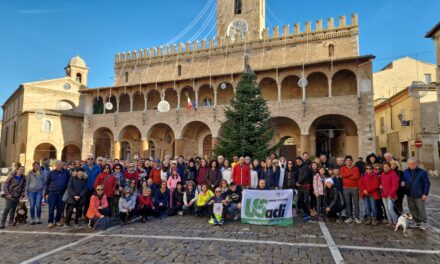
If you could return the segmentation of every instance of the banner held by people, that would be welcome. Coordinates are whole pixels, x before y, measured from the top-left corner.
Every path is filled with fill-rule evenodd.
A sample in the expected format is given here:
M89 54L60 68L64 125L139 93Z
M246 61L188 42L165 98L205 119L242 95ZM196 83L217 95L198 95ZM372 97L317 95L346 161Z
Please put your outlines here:
M241 222L244 224L266 225L283 226L288 226L293 224L292 213L292 208L293 192L290 188L289 190L244 190L243 193L241 216Z

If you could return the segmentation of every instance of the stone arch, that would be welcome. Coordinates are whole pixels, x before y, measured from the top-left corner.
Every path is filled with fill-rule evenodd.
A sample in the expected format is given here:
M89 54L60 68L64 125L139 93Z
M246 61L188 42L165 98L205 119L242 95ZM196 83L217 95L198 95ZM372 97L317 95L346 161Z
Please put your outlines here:
M178 100L177 91L174 90L174 88L169 88L164 91L165 96L164 99L170 104L170 108L173 109L177 108L178 104Z
M75 105L72 101L65 99L57 101L55 108L57 110L73 110L77 107Z
M142 150L141 142L141 138L142 138L140 129L133 125L128 125L123 128L120 132L118 138L119 143L120 141L120 158L124 160L133 160L133 157L137 154L141 154Z
M115 95L114 94L110 95L108 96L110 97L107 97L106 103L109 102L113 105L112 109L108 110L109 109L105 109L106 113L116 113L117 109L117 99Z
M298 152L300 143L300 139L301 131L299 126L297 122L290 118L281 116L271 118L271 124L274 129L275 134L271 142L272 146L282 141L285 143L281 146L279 150L279 154L289 160L294 160L297 155L298 157Z
M128 93L124 93L122 94L121 94L119 102L119 112L130 112L131 108L131 99L129 94Z
M150 90L147 94L147 110L157 110L157 107L159 103L161 100L161 96L159 91L154 89L152 90Z
M315 151L311 152L316 155L325 154L332 158L340 156L351 155L354 157L358 157L359 153L358 144L358 127L352 119L346 116L338 114L326 114L328 115L323 115L315 119L311 124L309 128L309 134L311 137L311 149Z
M46 143L42 143L36 146L33 157L34 161L38 161L41 163L42 160L46 158L53 160L57 159L57 150L55 146L53 144L45 142Z
M349 70L344 70L339 71L333 75L332 82L332 96L357 95L357 78L355 73Z
M195 92L192 86L187 86L183 88L181 92L181 99L182 105L181 103L181 108L186 108L187 106L187 97L188 95L190 99L193 107L194 107L195 99Z
M309 98L327 97L329 96L328 91L328 79L327 75L321 72L314 72L310 74L307 76L308 84L306 88L306 97Z
M223 105L230 104L230 101L234 99L234 89L231 83L225 82L223 82L219 84L217 88L217 105Z
M284 78L281 84L281 100L302 99L302 88L298 86L299 77L294 75L291 75Z
M260 87L263 98L268 101L278 101L278 89L277 82L273 79L269 77L264 77L259 83L259 87Z
M174 157L175 153L175 134L172 128L168 124L162 123L158 123L151 126L147 133L147 137L149 141L154 141L155 152L153 158L158 159L156 158L163 160L166 155L170 155Z
M145 107L145 100L144 96L141 91L136 91L133 95L133 111L144 111Z
M81 151L79 147L77 145L73 144L66 144L63 149L62 151L61 160L64 162L68 162L72 161L81 160Z
M214 96L213 87L208 84L203 84L205 85L200 86L198 90L198 105L202 107L210 107L214 105Z
M183 126L182 133L182 137L184 149L184 156L192 157L208 155L210 158L212 155L212 131L209 126L205 123L200 121L192 121ZM207 136L211 136L211 146L205 146L206 142L205 140Z
M114 137L113 133L110 129L105 127L101 127L96 130L95 131L93 135L94 147L95 145L94 153L97 158L99 156L104 157L111 158L113 157L113 153Z
M104 110L104 102L102 97L100 96L98 96L93 99L93 114L103 114Z

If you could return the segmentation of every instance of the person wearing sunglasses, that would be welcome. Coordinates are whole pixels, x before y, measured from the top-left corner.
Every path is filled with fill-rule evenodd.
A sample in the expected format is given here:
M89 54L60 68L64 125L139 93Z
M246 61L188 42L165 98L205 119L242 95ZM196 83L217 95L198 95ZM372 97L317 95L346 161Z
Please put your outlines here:
M109 214L108 204L107 199L104 193L104 186L100 185L95 189L95 193L91 196L90 202L86 215L89 220L89 226L91 229L98 218L103 218Z
M381 199L380 194L379 188L380 182L378 175L373 169L372 165L367 165L365 168L365 172L363 176L359 179L359 186L360 196L363 200L365 205L367 216L367 220L365 223L366 225L370 225L377 226L377 200Z
M222 194L221 187L216 187L218 188L215 188L214 196L209 200L207 204L208 206L209 214L211 217L209 221L210 224L218 224L222 225L226 216L227 208L229 205L229 201ZM217 212L214 206L218 206L221 205L221 213Z
M103 170L96 179L94 184L95 188L100 185L104 186L104 193L107 199L109 209L110 208L112 208L114 204L114 196L115 192L117 189L117 182L116 178L112 173L111 167L109 164L105 164L103 168ZM110 209L110 217L112 216L111 211Z
M90 203L91 196L93 195L94 191L94 183L96 179L101 172L101 168L95 161L94 155L93 154L89 154L86 159L86 163L84 163L83 168L85 172L88 176L87 181L87 195L83 213L85 217L86 215L84 214L88 211L88 207Z

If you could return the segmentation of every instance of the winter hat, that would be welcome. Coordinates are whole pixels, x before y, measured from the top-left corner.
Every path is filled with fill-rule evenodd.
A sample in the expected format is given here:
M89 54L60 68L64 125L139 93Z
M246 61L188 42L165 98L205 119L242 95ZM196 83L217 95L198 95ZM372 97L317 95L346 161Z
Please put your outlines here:
M325 183L329 182L330 183L333 185L334 185L334 182L332 178L327 178L325 181Z

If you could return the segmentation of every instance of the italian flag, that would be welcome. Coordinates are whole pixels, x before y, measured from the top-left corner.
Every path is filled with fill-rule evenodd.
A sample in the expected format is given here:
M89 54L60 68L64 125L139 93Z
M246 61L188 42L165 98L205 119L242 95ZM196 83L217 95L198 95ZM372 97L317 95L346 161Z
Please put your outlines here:
M190 98L188 94L189 93L186 93L187 97L187 108L189 111L192 107L192 103Z

